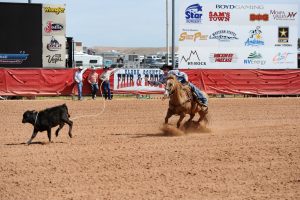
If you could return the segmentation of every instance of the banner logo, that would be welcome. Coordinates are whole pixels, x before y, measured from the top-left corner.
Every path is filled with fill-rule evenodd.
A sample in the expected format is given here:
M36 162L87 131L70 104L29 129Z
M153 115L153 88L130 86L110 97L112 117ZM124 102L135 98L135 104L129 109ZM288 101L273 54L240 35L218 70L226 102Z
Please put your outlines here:
M289 27L278 27L278 43L280 44L275 44L275 46L280 46L289 47L293 45L291 44L289 44Z
M57 51L61 49L62 45L52 36L51 40L50 41L47 45L47 49L50 51Z
M297 12L287 12L283 11L271 10L270 13L273 17L274 20L295 20L296 18Z
M184 32L180 34L179 41L181 41L190 40L195 42L197 40L207 40L208 36L209 35L204 35L200 32L197 32L194 34L189 35L187 32Z
M292 56L289 55L293 55L291 54L293 53L283 52L284 53L280 52L276 54L273 58L273 63L276 64L283 64L294 63L288 59Z
M187 57L183 56L182 57L180 61L180 64L183 60L187 65L194 66L201 66L206 65L206 62L201 61L198 54L196 50L194 51L191 50L189 55Z
M44 31L47 33L51 33L53 31L62 31L64 27L63 26L62 24L56 23L51 22L53 21L48 21L45 27L44 26Z
M219 62L223 63L225 62L230 63L235 62L237 61L237 57L236 54L230 53L214 53L210 54L210 62L215 63L215 62Z
M267 14L250 14L250 21L269 21L269 15Z
M63 13L65 12L65 8L59 7L55 8L49 7L44 7L44 11L47 13L54 13L58 15L58 14Z
M248 10L246 9L253 10L260 10L264 9L264 6L262 5L234 5L230 4L232 5L222 4L217 4L216 7L216 9L235 9Z
M212 21L230 21L230 12L209 12L209 20Z
M251 30L249 31L250 35L250 36L245 43L245 46L260 46L264 45L264 41L262 39L262 31L260 29L262 28L259 26L257 26L255 30Z
M185 13L186 23L201 23L203 14L202 13L202 6L201 6L198 4L194 4L186 8Z
M50 64L56 64L58 62L62 62L63 60L62 59L62 55L60 54L55 54L53 55L48 55L45 57L49 59L46 61Z
M0 64L21 64L28 59L29 55L30 54L21 53L19 54L0 54Z
M232 40L238 40L237 36L235 35L237 34L232 31L226 30L221 30L217 31L213 33L209 36L209 39L216 39L222 42L228 42Z
M255 50L252 54L251 52L248 57L246 57L248 58L244 60L244 64L257 65L264 65L266 64L266 60L264 60L261 54L256 52Z

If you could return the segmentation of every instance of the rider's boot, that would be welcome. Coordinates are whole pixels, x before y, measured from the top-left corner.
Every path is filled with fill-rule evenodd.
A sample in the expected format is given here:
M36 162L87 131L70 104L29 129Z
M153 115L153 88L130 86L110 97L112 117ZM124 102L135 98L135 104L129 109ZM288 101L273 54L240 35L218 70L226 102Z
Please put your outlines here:
M196 103L200 106L201 110L206 112L208 110L208 106L207 103L204 103L200 101L202 100L195 98Z

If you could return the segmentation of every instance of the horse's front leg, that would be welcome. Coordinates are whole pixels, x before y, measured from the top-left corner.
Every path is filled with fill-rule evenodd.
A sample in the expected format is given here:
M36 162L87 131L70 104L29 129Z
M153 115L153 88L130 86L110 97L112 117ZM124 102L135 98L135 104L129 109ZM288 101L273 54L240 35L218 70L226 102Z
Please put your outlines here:
M180 116L180 117L177 123L177 128L181 127L180 126L180 122L181 123L185 116L185 114L183 112Z
M169 109L168 108L167 114L165 118L165 124L168 124L168 120L173 114L173 112Z

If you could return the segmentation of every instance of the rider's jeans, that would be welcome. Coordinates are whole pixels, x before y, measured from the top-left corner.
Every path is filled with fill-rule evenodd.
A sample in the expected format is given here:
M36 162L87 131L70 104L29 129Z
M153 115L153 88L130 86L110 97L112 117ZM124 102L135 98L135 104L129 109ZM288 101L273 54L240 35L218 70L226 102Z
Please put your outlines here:
M206 105L208 104L208 100L205 96L200 89L198 89L195 85L190 82L189 81L190 88L191 86L191 91L195 94L196 94L197 97L200 102Z

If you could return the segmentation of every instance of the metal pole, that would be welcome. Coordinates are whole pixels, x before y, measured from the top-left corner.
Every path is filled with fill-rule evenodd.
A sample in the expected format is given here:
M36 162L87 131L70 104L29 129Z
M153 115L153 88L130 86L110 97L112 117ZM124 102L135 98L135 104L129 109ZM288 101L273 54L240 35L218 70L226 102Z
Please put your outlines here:
M31 2L31 0L28 0L29 5Z
M72 40L72 68L76 67L75 57L74 53L75 51L74 46L75 48L73 37Z
M169 64L169 57L168 59L169 55L169 27L168 12L168 0L166 0L166 52L167 50L166 59L166 64Z
M172 64L174 70L175 68L175 0L172 0Z

